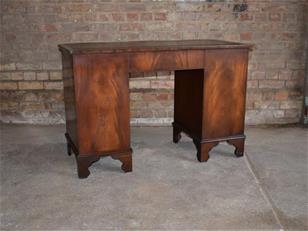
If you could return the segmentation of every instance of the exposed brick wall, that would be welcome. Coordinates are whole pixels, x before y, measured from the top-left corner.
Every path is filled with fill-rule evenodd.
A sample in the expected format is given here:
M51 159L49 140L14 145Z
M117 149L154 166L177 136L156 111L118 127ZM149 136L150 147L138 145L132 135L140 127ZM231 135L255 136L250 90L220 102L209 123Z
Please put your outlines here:
M1 73L1 120L7 122L48 123L64 123L64 112L61 76L61 59L56 44L69 42L135 40L196 39L220 39L252 43L257 46L250 56L247 102L247 124L291 123L299 121L301 111L305 56L304 50L305 32L305 12L308 12L306 0L217 0L183 1L93 0L1 0ZM131 109L133 121L145 122L170 121L173 115L173 74L166 72L146 73L147 78L140 77L130 79L131 97Z

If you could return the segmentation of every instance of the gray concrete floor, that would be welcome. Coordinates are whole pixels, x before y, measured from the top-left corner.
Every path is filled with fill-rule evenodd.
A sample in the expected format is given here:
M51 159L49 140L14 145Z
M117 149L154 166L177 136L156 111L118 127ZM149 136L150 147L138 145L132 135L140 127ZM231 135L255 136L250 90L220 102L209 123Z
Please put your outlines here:
M280 230L308 230L307 210L307 130L295 127L283 128L247 128L246 157L236 158L233 154L233 147L226 144L221 144L212 150L210 160L206 163L199 163L196 158L196 151L190 139L185 136L177 145L171 142L172 128L132 128L133 161L134 172L125 174L120 171L120 162L107 157L93 164L90 169L91 175L86 180L78 180L75 159L66 155L66 147L63 135L65 128L61 126L5 125L1 124L1 230L92 230L121 229L138 230L142 229L171 230L213 229L228 230Z

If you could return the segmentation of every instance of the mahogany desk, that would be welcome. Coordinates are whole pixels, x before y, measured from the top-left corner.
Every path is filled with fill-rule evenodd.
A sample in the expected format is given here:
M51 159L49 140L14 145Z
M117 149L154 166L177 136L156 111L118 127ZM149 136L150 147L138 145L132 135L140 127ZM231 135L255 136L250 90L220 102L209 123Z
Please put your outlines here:
M122 162L122 169L126 172L132 171L132 151L130 143L129 74L138 72L161 71L175 71L173 142L177 143L181 137L182 131L192 138L197 150L197 157L200 162L207 161L209 157L209 151L220 142L226 141L235 147L235 156L243 156L245 139L244 130L245 105L248 53L252 46L238 43L210 40L187 40L185 41L154 41L132 42L64 44L59 46L62 56L65 106L66 118L66 134L68 155L73 151L76 157L79 177L84 179L90 174L88 167L102 156L109 156Z

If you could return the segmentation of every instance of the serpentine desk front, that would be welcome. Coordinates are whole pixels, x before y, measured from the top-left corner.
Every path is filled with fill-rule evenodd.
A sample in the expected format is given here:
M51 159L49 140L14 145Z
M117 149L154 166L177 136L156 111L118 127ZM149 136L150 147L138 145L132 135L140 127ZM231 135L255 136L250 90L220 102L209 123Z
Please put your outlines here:
M109 156L122 162L122 169L126 172L132 171L132 151L130 141L129 73L160 71L175 71L174 107L173 142L177 143L181 137L182 131L192 138L197 150L197 157L200 162L207 161L209 157L209 151L220 142L225 141L235 146L235 156L243 156L245 139L244 130L245 107L248 55L251 45L223 41L209 40L184 40L182 41L157 41L65 44L59 46L62 56L65 107L66 119L66 134L68 153L74 152L77 162L78 174L79 178L86 178L90 173L88 169L91 164L104 156Z

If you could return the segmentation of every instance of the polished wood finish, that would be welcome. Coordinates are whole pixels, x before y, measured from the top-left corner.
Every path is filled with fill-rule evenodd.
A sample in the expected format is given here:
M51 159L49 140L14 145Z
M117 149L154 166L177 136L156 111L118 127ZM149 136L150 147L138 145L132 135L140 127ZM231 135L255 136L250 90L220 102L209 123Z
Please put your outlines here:
M129 103L128 77L130 73L156 71L175 70L173 142L177 143L180 139L182 131L192 138L197 150L197 157L199 161L208 161L210 150L220 142L225 141L234 146L236 156L242 156L244 152L244 127L246 87L248 52L252 46L243 44L211 40L188 40L186 41L156 41L134 42L69 44L59 45L62 56L65 105L66 115L66 134L68 154L74 153L76 157L79 177L86 178L90 173L88 169L90 165L101 157L109 156L122 162L122 170L126 172L132 171L132 150L130 146Z
M63 77L64 95L65 110L66 124L66 130L70 135L71 143L74 143L78 147L77 130L76 109L76 100L74 88L75 86L74 82L73 67L73 58L68 51L64 50L62 52L62 64L63 74L62 79Z
M203 124L207 126L202 127L203 138L207 140L243 134L244 130L244 124L246 89L247 65L248 55L247 50L240 49L234 50L229 49L227 50L210 50L205 52L205 75L203 105Z
M79 145L80 155L103 154L112 152L115 150L130 151L129 102L128 75L128 66L127 55L116 55L94 54L90 56L81 55L74 58L74 74L76 87L75 92L77 101L76 108L78 120L77 126L78 134L78 140L83 140Z
M234 48L237 49L241 48L248 49L252 49L254 46L245 44L232 42L215 40L171 40L167 41L141 41L119 42L110 42L88 43L83 43L63 44L58 46L61 51L65 50L75 55L80 54L92 54L99 53L97 54L108 53L121 53L125 52L130 53L134 52L161 51L171 51L188 50L223 49L230 49Z
M129 68L130 72L143 72L158 71L163 70L168 71L188 69L195 69L203 67L203 62L204 52L201 50L188 50L184 51L171 51L151 52L147 52L131 53L129 56Z

